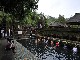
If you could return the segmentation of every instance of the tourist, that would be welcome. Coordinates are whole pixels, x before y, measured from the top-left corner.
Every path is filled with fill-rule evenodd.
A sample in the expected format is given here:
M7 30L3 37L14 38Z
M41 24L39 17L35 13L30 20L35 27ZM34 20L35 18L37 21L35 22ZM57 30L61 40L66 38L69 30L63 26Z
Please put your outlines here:
M53 46L54 45L52 40L51 42L51 46Z
M44 39L45 47L45 48L48 47L48 39L46 38Z
M6 48L6 51L12 50L10 48L11 44L8 40L5 50Z
M77 52L77 47L73 47L72 51L73 49L73 54L76 54Z
M66 49L67 49L67 47L65 43L63 48Z
M80 48L80 45L78 43L77 46L76 46L79 53L80 53L80 50L79 52Z
M41 40L39 39L41 38L38 38L38 42L39 44Z
M11 44L10 49L11 47L12 52L15 53L15 48L14 41L12 41Z
M48 46L51 46L51 40L49 36L48 39Z
M45 47L46 44L46 39L44 37L43 41Z
M71 43L67 43L67 45L66 43L67 49L72 50L73 49Z
M38 41L36 38L35 43L36 46L38 42Z
M45 41L45 44L48 45L48 39L46 37Z
M56 42L56 47L59 47L59 42Z
M8 36L7 41L8 42L12 43L11 42L11 40Z
M61 40L59 43L60 47L64 47L66 44L64 46L64 44Z

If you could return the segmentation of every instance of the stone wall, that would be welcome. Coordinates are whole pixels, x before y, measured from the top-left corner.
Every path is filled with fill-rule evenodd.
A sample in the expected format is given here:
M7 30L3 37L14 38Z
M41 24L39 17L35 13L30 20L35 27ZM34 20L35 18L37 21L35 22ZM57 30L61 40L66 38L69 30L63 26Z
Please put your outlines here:
M20 43L15 40L14 43L15 41L16 50L16 54L14 55L15 59L16 60L21 60L19 59L24 60L39 60L36 56L35 58L35 54L34 56L29 50L26 49L28 48L26 48L20 44Z

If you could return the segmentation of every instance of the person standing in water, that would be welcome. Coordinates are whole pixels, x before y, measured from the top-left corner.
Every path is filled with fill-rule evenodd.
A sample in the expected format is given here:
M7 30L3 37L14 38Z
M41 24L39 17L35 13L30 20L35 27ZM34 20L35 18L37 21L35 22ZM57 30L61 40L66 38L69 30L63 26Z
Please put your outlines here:
M75 47L77 46L73 47L72 51L73 49L73 54L76 54L77 52L77 47Z
M59 47L59 42L56 42L56 47Z

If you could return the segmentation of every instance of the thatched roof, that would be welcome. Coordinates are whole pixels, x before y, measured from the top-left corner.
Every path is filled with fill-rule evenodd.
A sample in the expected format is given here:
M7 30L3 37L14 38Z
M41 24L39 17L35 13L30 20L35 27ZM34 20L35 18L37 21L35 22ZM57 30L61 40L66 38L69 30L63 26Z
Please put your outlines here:
M74 13L76 14L67 21L69 23L80 23L80 13Z

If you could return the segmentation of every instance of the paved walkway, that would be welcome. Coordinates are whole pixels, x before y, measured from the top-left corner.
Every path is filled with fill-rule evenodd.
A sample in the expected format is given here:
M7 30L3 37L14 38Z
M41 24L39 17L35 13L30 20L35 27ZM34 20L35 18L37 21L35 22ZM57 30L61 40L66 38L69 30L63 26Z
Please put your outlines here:
M14 56L12 52L13 51L6 51L5 49L6 43L7 45L7 40L3 39L0 39L0 60L14 60Z
M39 60L36 58L35 57L31 52L28 52L30 51L26 49L28 48L26 48L19 43L15 40L14 41L16 48L16 53L14 55L12 51L8 51L8 53L5 49L5 47L7 43L7 40L5 39L1 39L0 42L0 60Z

